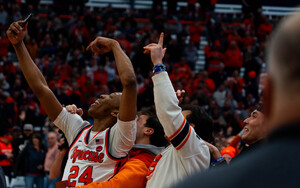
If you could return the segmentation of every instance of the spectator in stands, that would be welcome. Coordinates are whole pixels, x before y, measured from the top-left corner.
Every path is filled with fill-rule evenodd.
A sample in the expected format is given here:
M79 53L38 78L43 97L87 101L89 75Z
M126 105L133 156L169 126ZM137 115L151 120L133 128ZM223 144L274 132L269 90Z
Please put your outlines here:
M42 144L42 138L40 134L36 133L34 133L31 138L30 141L22 151L18 157L17 161L15 165L15 172L17 176L20 175L25 175L25 182L26 188L34 188L34 183L37 188L43 188L44 186L44 172L43 168L45 156L45 152L44 148Z
M218 88L218 90L214 92L213 97L218 105L218 106L222 108L224 105L226 98L226 92L227 94L226 88L224 83L222 83Z
M58 156L59 152L57 140L58 140L57 135L55 132L50 132L52 131L48 132L48 150L45 157L44 166L45 177L44 182L44 188L54 188L56 187L55 183L61 180L59 179L61 178L50 179L49 176L49 172L52 165L54 161Z
M210 74L215 71L218 71L220 68L222 61L223 63L224 56L222 52L220 50L220 45L221 45L219 40L216 40L214 43L213 47L207 54L208 69L208 73Z
M4 57L3 56L7 57L8 55L9 42L4 31L2 30L0 30L1 34L0 37L0 57Z
M9 182L11 180L12 174L13 157L13 148L11 142L13 138L12 137L9 133L5 133L7 134L1 135L0 140L0 166L1 166L3 170L5 175L9 178Z
M188 46L185 47L184 51L185 57L187 61L187 63L192 71L196 70L195 69L195 65L198 57L198 51L194 44L194 42L190 41L188 45Z
M8 14L6 10L5 11L4 7L2 3L0 6L0 25L6 25L8 20Z
M264 23L260 24L257 30L257 33L260 41L265 41L272 33L273 25L269 23L269 20L267 16L263 16L262 18L263 22Z
M189 28L190 41L193 41L194 44L198 49L201 41L201 35L203 34L203 30L201 25L200 22L200 21L196 22L192 22L194 23L190 25Z
M234 72L233 71L241 68L243 64L243 58L242 54L237 45L236 41L231 41L224 55L224 63L226 72L230 75Z
M188 66L185 58L183 57L181 57L180 61L173 66L172 72L170 76L173 81L181 79L181 78L190 79L191 75L191 71L189 66Z
M242 39L237 30L236 29L232 29L228 35L227 38L228 45L229 44L233 41L235 41L235 42L237 45L238 47L239 45L242 41Z
M244 84L244 79L239 76L239 72L238 70L234 70L233 75L232 73L232 77L229 77L228 80L228 86L229 88L232 92L234 99L238 101L238 102L242 100L242 95Z
M8 94L10 93L1 90L0 88L0 128L1 126L0 132L0 136L2 133L2 135L6 134L9 129L13 127L12 126L14 115L14 106L11 104L7 102ZM1 77L1 73L0 75Z
M19 147L19 150L22 151L27 145L30 141L32 135L34 131L33 129L33 125L28 123L29 124L25 124L23 127L23 138L22 143Z

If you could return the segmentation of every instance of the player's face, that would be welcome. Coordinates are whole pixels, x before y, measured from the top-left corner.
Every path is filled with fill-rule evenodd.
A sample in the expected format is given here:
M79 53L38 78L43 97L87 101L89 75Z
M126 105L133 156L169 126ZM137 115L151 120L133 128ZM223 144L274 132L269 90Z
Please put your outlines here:
M90 107L89 111L88 111L91 116L95 118L97 117L101 117L110 115L113 110L118 108L121 99L122 93L117 92L110 94L111 95L105 94L101 95Z
M146 115L139 115L137 121L137 127L136 140L137 140L143 137L144 133L145 124L146 124L148 118L150 118Z
M254 110L248 118L244 120L244 127L242 131L243 132L242 139L244 141L248 144L253 144L263 138L265 134L264 119L264 114L256 110Z

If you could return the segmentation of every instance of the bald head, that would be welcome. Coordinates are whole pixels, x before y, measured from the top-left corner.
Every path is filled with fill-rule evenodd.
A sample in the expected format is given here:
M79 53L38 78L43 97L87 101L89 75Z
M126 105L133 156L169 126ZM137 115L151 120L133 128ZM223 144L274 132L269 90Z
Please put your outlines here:
M268 59L269 63L269 74L277 87L279 87L281 91L287 92L291 92L300 91L300 11L294 14L283 19L278 26L269 47Z

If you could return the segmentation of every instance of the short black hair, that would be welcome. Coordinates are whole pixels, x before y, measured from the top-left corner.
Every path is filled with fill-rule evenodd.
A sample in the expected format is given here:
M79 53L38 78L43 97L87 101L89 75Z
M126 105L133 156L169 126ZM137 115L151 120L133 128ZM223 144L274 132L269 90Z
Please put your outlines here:
M182 111L186 110L190 110L192 112L186 118L186 119L189 123L193 123L195 125L194 129L197 135L201 137L200 138L208 142L213 143L214 141L212 134L213 132L213 122L209 115L199 106L193 105L183 105L182 107Z
M164 130L158 119L156 115L150 111L146 110L143 110L138 112L138 115L144 115L148 116L148 118L144 126L147 127L151 128L155 131L154 132L150 137L150 143L155 146L160 147L165 146L167 145L167 141L164 136L165 136Z

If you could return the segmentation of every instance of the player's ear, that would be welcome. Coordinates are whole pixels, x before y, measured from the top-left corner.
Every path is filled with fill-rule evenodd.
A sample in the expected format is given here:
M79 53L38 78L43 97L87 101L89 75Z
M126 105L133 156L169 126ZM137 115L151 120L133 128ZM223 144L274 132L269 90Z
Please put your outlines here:
M117 110L113 110L111 113L112 116L117 118L119 111Z
M145 127L144 132L145 135L149 136L153 134L154 133L154 129L149 127Z

